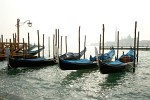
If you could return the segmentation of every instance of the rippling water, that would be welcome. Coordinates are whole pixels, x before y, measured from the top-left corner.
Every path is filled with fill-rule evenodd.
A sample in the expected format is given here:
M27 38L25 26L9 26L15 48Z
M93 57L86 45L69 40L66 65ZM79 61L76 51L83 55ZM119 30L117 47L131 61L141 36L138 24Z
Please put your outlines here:
M150 67L149 69L150 61L150 55L149 51L140 51L139 56L139 62L136 68L136 69L135 73L130 72L113 74L105 75L101 74L98 70L93 70L71 71L63 71L59 69L58 65L44 67L36 69L31 69L27 68L21 69L13 69L8 71L6 66L7 62L6 61L2 62L0 62L0 100L150 100Z

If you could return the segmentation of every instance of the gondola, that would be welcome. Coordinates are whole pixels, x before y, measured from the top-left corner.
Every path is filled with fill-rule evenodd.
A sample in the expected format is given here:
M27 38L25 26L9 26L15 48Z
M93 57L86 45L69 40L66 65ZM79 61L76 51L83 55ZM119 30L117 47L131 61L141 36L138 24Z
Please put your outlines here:
M87 50L86 47L79 53L75 53L69 52L62 55L59 57L65 60L76 60L82 57L86 51Z
M52 65L56 64L56 60L55 59L51 59L41 58L43 57L39 58L38 57L36 58L19 58L9 57L8 62L8 67L11 68L26 67L40 67Z
M115 56L115 51L113 47L112 47L109 52L104 54L104 60L101 53L100 55L99 53L98 58L100 60L102 60L103 58L104 62L110 62L113 58L114 54ZM90 54L90 60L92 61L96 61L96 56L92 57Z
M32 50L28 51L28 54L33 55L33 56L37 54L43 50L45 49L43 47L38 50Z
M133 68L133 63L135 59L134 58L134 50L131 48L127 54L124 54L124 52L120 58L115 60L116 61L107 62L103 62L99 61L99 69L102 74L104 74L115 73L128 71Z
M72 60L62 60L60 57L59 60L59 68L63 70L76 70L89 69L98 68L97 65L97 63L89 60L87 59Z
M59 68L63 70L76 70L91 69L98 68L96 61L97 60L84 59L70 60L64 60L63 58L59 57ZM113 53L112 52L108 52L108 53L107 57L108 55L109 57L108 56L109 60L111 58L112 59L114 55L115 54L109 54L109 53Z

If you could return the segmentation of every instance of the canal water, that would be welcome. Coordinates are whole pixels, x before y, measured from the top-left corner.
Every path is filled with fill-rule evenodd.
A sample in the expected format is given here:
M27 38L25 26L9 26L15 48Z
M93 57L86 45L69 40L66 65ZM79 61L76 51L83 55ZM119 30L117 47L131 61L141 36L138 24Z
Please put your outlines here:
M64 71L60 69L59 69L58 65L49 66L45 67L37 68L22 68L7 70L7 61L4 61L0 62L0 100L150 100L150 51L139 51L139 61L136 68L135 73L129 72L113 74L105 74L105 75L100 73L99 70L92 70L70 71ZM87 58L92 51L93 53L94 48L93 48L88 51L87 49ZM123 51L120 51L120 56L122 52ZM123 52L127 52L127 49L126 51Z

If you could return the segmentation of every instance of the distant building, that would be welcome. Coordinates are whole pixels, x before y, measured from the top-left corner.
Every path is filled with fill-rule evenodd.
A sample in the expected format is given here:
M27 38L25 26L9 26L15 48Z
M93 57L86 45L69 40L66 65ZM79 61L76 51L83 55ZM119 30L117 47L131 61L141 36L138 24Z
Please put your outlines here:
M127 38L123 38L119 40L119 46L134 46L134 38L131 37L130 33L127 37ZM144 47L146 46L146 47L149 47L150 46L150 40L141 40L141 41L139 41L139 46L144 46ZM113 46L117 46L117 40L115 40L115 42L106 42L106 46L112 46L113 45ZM115 37L117 37L115 36ZM116 38L117 39L117 38Z
M142 40L139 42L139 46L149 47L150 45L150 40Z
M125 46L129 47L132 46L133 48L134 44L134 38L132 38L130 34L126 37L128 38L121 38L119 41L119 46L122 47L120 46ZM117 32L115 35L115 41L107 41L105 44L105 46L111 46L109 47L113 46L117 46ZM139 41L139 46L149 47L150 45L150 40L143 40ZM97 45L98 47L99 43L93 43L90 45Z
M119 40L119 45L122 46L133 46L134 44L134 39L129 35L128 34L127 38L126 38Z

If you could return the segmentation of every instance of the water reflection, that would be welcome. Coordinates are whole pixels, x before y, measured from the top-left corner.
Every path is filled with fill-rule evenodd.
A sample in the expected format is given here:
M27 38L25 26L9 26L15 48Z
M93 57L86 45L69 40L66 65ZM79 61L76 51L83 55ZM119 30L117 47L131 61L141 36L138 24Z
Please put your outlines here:
M0 92L0 100L25 100L23 98L16 95L11 94L3 92Z
M112 88L118 85L122 85L124 82L124 78L126 73L124 72L120 73L118 73L108 74L105 78L103 83L99 84L102 88L103 89Z
M70 73L63 79L62 84L63 85L65 85L73 83L73 81L77 80L86 76L86 75L91 73L97 71L97 69L88 69L84 70L80 70L74 71Z
M0 75L4 74L11 75L17 75L23 73L36 71L35 70L37 71L38 70L47 68L49 66L43 66L41 67L34 67L26 68L28 67L20 68L12 68L10 69L9 67L9 69L6 67L2 69L0 69Z

